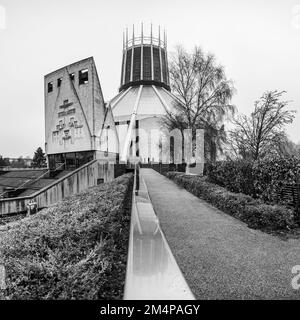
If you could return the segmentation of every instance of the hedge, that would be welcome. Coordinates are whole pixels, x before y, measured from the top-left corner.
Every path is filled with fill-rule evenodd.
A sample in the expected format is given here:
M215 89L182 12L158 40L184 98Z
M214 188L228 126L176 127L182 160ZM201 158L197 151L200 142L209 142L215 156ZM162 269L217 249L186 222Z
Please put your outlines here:
M109 183L105 183L68 198L28 218L21 220L12 226L0 239L0 258L5 267L6 273L6 290L0 290L3 299L122 299L125 278L130 222L130 212L132 181L132 173L120 177Z
M281 205L268 205L257 199L252 198L251 196L240 193L233 193L224 188L210 182L204 177L188 175L176 172L169 172L166 176L196 196L205 200L226 213L242 221L247 223L249 227L257 229L271 230L282 230L294 227L294 211Z
M242 160L238 161L226 161L214 163L206 163L205 168L205 173L210 181L224 187L233 192L240 192L262 200L268 203L274 203L285 204L285 199L281 198L280 195L283 189L288 185L294 185L299 182L300 174L300 159L293 157L286 158L274 158L251 162Z

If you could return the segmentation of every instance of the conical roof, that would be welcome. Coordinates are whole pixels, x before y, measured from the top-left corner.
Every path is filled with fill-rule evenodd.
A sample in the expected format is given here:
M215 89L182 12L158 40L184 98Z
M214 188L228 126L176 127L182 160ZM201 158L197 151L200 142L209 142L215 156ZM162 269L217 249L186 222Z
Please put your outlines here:
M121 92L115 97L110 101L115 121L124 121L130 118L130 117L134 111L136 114L136 120L138 120L152 116L160 116L165 115L168 111L172 109L174 104L176 100L175 96L163 87L159 87L152 85L139 85L141 86L130 87L126 89Z

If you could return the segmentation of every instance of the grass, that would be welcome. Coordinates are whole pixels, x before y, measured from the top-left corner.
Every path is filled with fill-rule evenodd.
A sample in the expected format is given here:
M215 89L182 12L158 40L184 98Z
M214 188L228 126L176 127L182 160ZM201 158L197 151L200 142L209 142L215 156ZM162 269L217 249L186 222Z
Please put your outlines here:
M42 211L37 214L14 223L11 228L0 237L0 258L5 267L6 273L6 290L0 290L1 299L122 299L126 268L130 221L130 212L132 184L133 180L132 173L120 177L109 183L102 184L70 197Z

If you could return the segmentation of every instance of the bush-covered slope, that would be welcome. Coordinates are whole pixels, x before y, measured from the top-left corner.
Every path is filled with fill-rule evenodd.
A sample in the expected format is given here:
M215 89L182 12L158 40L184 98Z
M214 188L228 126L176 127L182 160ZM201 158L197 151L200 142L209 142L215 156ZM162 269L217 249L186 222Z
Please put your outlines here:
M0 290L3 298L14 299L122 299L125 277L130 221L132 175L123 175L112 182L103 184L66 199L54 205L27 219L21 220L2 236L0 240L0 259L5 266L7 290Z
M212 183L208 182L205 178L197 176L189 176L182 173L174 172L168 172L167 177L175 181L176 183L195 195L207 201L219 209L247 223L249 227L268 230L279 230L288 229L294 226L294 214L292 210L280 205L269 205L264 203L260 200L254 199L247 195L240 193L234 193L229 191L224 188Z

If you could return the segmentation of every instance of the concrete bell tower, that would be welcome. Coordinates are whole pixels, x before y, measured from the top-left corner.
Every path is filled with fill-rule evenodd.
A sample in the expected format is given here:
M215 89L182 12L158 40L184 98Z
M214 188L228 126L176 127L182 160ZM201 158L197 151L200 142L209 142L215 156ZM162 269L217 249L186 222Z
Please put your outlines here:
M74 169L94 159L102 159L106 160L110 157L117 158L118 144L118 139L111 108L109 104L105 104L95 62L92 56L61 68L44 76L45 100L45 145L50 169L54 169L58 167L62 167L66 169Z

